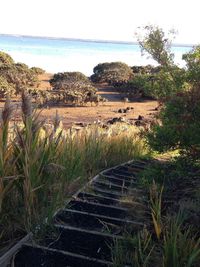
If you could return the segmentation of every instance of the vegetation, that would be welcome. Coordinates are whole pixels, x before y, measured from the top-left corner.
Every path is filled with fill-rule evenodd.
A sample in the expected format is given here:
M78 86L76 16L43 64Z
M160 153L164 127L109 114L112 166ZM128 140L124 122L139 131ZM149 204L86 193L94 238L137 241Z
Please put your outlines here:
M26 88L37 87L38 83L38 81L36 73L25 64L21 63L15 63L11 57L7 54L3 52L0 52L0 87L1 97L5 97L8 93L10 95L17 94L21 93L22 89Z
M55 210L62 206L65 200L80 187L83 182L103 168L125 161L145 155L147 152L146 146L139 136L135 127L131 127L114 125L107 129L95 125L86 128L78 132L71 130L62 130L61 123L57 113L53 126L44 123L37 112L32 109L31 100L27 94L23 92L22 99L22 123L14 124L10 121L12 117L12 106L8 98L2 112L0 133L0 234L1 246L4 246L14 238L16 238L31 230L35 230L49 223Z
M46 71L41 68L37 67L32 67L31 69L35 74L40 75L44 74L45 72Z
M132 228L124 235L124 239L116 241L113 250L113 254L114 266L136 266L141 267L146 266L150 267L157 266L169 267L186 266L198 267L200 259L200 235L198 223L200 219L199 210L200 195L199 194L199 163L192 164L187 163L182 159L177 159L172 162L157 162L152 164L144 171L140 175L138 181L138 186L144 190L144 194L149 197L144 207L151 213L151 218L146 211L141 219L145 224L144 229L135 234Z
M199 73L200 67L200 60L199 46L183 56L183 58L186 62L186 69L180 69L173 63L173 56L170 49L171 43L165 36L161 28L149 26L144 28L147 32L140 41L141 46L144 51L148 52L159 65L159 70L154 72L148 69L134 68L136 74L132 84L136 88L142 88L144 92L158 99L162 102L162 108L157 118L157 123L153 125L151 129L146 132L147 141L151 148L159 152L173 151L177 149L179 157L170 160L169 154L167 159L153 163L141 174L138 180L138 187L143 189L144 194L148 197L144 205L149 212L144 213L142 220L145 224L144 229L138 233L134 233L134 229L128 231L122 240L117 241L113 249L113 254L114 266L155 266L172 267L191 266L195 267L199 266L200 258L200 240L199 223L200 219L199 206L200 200L199 187L200 183L199 170L199 161L200 157L199 148L199 131L200 127L199 123L200 109L199 93L200 85Z
M94 82L99 83L106 83L104 82L111 84L119 83L128 81L129 80L133 77L133 73L131 69L127 64L120 62L113 62L109 63L102 63L95 66L93 70L94 74L91 76L91 80Z
M159 123L153 126L152 131L148 135L148 141L152 148L156 150L161 152L165 152L169 150L179 149L182 154L186 154L194 159L195 158L199 158L200 154L200 124L199 120L200 110L200 98L199 89L195 89L197 90L193 90L179 94L172 99L170 99L162 109L159 115L159 120L163 123L161 124Z
M200 234L199 230L200 212L199 172L200 162L200 125L199 121L200 111L200 47L198 46L182 57L186 62L186 68L182 69L175 65L171 51L171 41L159 27L147 26L143 37L138 37L142 50L150 54L158 63L157 67L129 67L121 62L105 63L97 65L91 78L95 82L105 82L125 86L131 91L141 90L141 94L153 97L159 100L162 104L161 110L157 117L157 122L143 133L136 131L135 127L114 125L104 128L94 125L79 131L62 129L60 119L57 113L53 125L47 125L33 109L28 91L36 100L39 94L48 101L55 97L56 101L69 102L78 104L93 100L96 96L96 90L87 77L80 73L74 72L56 73L50 82L53 88L52 93L48 92L39 93L33 88L22 89L27 85L31 87L35 82L33 73L41 70L30 69L24 64L15 64L7 54L0 54L0 88L4 95L9 95L12 90L17 93L22 91L22 123L11 123L13 109L8 97L2 112L0 134L0 239L3 246L15 238L31 230L35 231L47 226L55 210L63 204L65 199L73 194L87 178L91 177L101 169L131 159L143 156L148 153L147 144L156 152L163 152L177 150L178 158L157 161L153 160L149 167L138 177L135 191L129 197L129 205L133 205L136 219L140 217L145 227L136 233L134 229L127 229L123 239L118 239L112 249L114 266L127 266L150 267L156 266L171 267L198 267L200 260ZM138 209L135 209L137 188L143 195L138 198L141 202ZM142 133L146 136L146 143L144 141Z
M100 99L96 94L97 89L93 86L88 78L83 74L79 72L63 72L65 73L60 73L54 74L53 78L49 81L52 86L54 91L56 91L59 95L61 101L65 103L73 103L77 105L89 102L96 102L96 103L100 101Z
M133 97L139 93L142 96L149 96L159 100L159 101L164 102L167 98L172 97L178 93L183 91L187 86L188 79L187 78L187 72L186 70L175 65L174 60L174 56L171 50L171 45L175 35L174 31L170 32L168 37L161 28L150 25L145 27L142 31L142 35L141 32L137 33L137 37L143 54L147 53L153 59L154 59L157 65L156 67L147 66L142 68L140 67L131 67L135 73L134 78L126 84L121 87L129 93L130 97Z
M182 153L188 154L194 158L199 158L199 122L198 118L200 114L199 106L200 102L199 94L200 82L198 74L200 66L199 55L199 47L194 48L191 52L183 56L187 64L187 70L182 70L172 64L172 57L170 53L167 54L167 50L163 51L165 44L159 46L159 49L153 49L159 44L152 42L158 35L158 43L163 43L165 39L163 40L164 36L161 30L157 28L153 29L151 26L149 34L142 43L144 49L151 52L153 57L161 64L162 62L161 58L164 57L165 64L159 73L156 74L158 79L152 83L152 89L155 95L162 97L165 97L165 103L158 117L159 120L157 124L153 126L152 130L148 135L148 141L152 148L161 152L174 149L180 149ZM157 34L160 30L162 34ZM146 81L143 86L146 87Z
M0 66L5 65L3 64L9 65L13 65L14 63L14 61L11 56L6 53L5 53L1 51L0 52Z

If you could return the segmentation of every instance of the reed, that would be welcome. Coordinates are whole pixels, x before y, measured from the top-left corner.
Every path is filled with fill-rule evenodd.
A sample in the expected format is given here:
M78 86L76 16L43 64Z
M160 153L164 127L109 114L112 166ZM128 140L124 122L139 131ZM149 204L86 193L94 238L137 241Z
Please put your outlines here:
M200 239L193 232L191 226L184 230L183 223L183 218L180 212L175 216L171 217L169 221L164 234L163 251L163 267L180 267L185 266L187 267L198 266L200 259Z
M102 169L137 157L146 155L147 151L144 141L140 139L134 127L125 128L119 125L111 126L108 130L96 125L85 128L78 132L72 129L65 130L61 126L61 122L57 113L53 125L47 125L41 118L40 113L33 109L30 97L25 91L22 95L22 123L14 123L9 127L12 109L9 99L7 100L1 116L0 142L0 236L1 244L6 244L6 241L10 242L16 235L19 236L24 232L33 231L40 228L40 225L47 225L51 220L52 216L56 210L64 205L64 201L69 197L77 190L91 177ZM9 136L12 129L12 138Z

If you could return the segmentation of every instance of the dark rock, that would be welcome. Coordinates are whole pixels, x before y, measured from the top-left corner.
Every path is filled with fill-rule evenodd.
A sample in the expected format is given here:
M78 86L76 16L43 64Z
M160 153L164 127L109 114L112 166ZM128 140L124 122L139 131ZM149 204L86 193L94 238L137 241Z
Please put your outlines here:
M139 115L137 120L143 120L144 118L144 116Z
M121 113L126 113L131 112L131 110L135 109L132 107L126 107L128 108L123 109L125 108L121 108L116 112Z
M117 118L119 117L115 117L107 121L108 124L113 124L119 122L127 122L128 123L126 119L127 118L121 117Z

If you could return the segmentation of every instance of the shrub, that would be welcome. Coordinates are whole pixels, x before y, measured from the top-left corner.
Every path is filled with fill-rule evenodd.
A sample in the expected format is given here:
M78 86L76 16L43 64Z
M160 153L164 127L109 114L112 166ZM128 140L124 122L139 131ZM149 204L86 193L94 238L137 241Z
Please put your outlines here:
M9 65L15 64L14 63L14 61L11 56L6 53L5 53L1 51L0 52L0 66L4 64Z
M106 82L110 84L128 81L132 76L133 78L133 73L131 69L127 64L120 62L112 62L110 63L102 63L97 65L93 70L94 74L91 76L91 80L94 82Z
M70 102L78 104L82 103L86 101L87 101L88 97L95 94L96 93L96 89L91 83L89 79L83 74L79 72L63 72L65 73L60 73L54 74L53 78L50 81L51 86L53 86L53 90L57 91L60 95L60 100L64 102Z
M133 79L125 83L120 85L122 90L126 93L128 93L130 98L139 95L145 97L151 97L158 100L162 102L167 100L165 99L172 96L178 92L183 90L186 78L186 73L184 69L181 69L175 66L173 68L173 75L168 71L161 66L155 67L146 66L142 67L132 67L133 71L135 71L135 75Z
M64 73L60 73L54 74L54 75L52 79L50 79L50 83L52 87L53 86L54 89L58 90L65 88L65 86L69 86L69 88L72 84L76 85L76 83L80 84L82 83L86 84L90 84L90 82L88 78L83 74L80 72L62 72ZM63 85L63 88L62 87Z
M0 98L3 98L7 96L5 95L9 95L11 96L15 91L14 87L10 84L9 84L5 78L0 76Z
M20 63L15 64L13 60L9 55L2 52L0 52L0 74L2 84L4 79L4 85L2 91L6 94L11 92L10 90L12 89L12 94L15 91L16 94L20 93L24 88L36 86L38 85L38 80L37 76L32 69L29 68L26 64Z
M154 130L148 134L148 141L152 148L158 151L162 152L175 149L180 149L182 153L186 153L195 158L200 156L200 123L199 119L200 113L200 96L199 89L195 89L188 92L181 93L176 96L168 101L163 108L159 116L161 123L154 126L152 130Z
M45 70L41 69L43 68L36 67L32 67L31 69L35 74L40 75L45 73Z
M152 75L143 75L136 80L135 82L140 82L140 86L141 86L143 90L145 95L150 96L161 101L165 100L170 97L175 95L178 92L183 90L184 76L185 72L183 70L176 68L178 69L174 69L173 74L173 78L171 74L171 73L162 69L157 73ZM134 84L134 79L133 82Z
M156 67L151 65L148 65L144 66L132 66L131 68L134 74L153 74L158 72L162 69L161 68L160 66L156 66Z

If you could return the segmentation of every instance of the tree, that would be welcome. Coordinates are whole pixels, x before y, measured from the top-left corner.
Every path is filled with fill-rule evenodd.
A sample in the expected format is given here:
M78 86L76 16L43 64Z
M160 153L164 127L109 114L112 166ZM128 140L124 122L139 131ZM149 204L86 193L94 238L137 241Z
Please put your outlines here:
M191 50L191 51L185 54L184 54L182 58L186 61L187 71L187 80L190 84L191 82L193 86L199 86L200 80L200 45L199 45L195 47Z
M164 96L165 98L164 104L158 118L158 123L153 126L151 130L147 135L148 141L151 147L156 150L162 152L169 150L178 149L183 153L189 155L193 158L200 158L200 123L199 119L200 115L200 46L195 47L193 50L183 56L186 61L187 67L185 70L179 68L174 64L172 55L168 46L170 44L164 36L163 31L157 27L155 29L151 27L146 29L149 31L145 38L141 43L142 47L151 54L153 58L157 60L161 67L161 69L156 75L152 76L154 80L152 81L145 81L144 86L149 87L149 90L152 90L154 95L156 94L159 99Z
M95 66L93 70L94 74L91 76L91 80L94 82L106 82L110 84L122 82L125 82L129 80L133 77L133 72L131 68L126 64L121 62L113 62L109 63L102 63Z
M175 36L175 32L176 31L172 30L169 32L169 37L166 37L166 35L162 29L157 26L150 25L143 27L142 35L140 31L140 33L136 33L137 39L142 49L142 53L147 52L157 63L166 68L170 67L175 64L173 60L174 56L174 55L171 51L171 45L173 40Z
M151 96L152 96L161 101L165 101L169 97L173 97L176 93L181 91L184 89L186 80L185 71L174 64L174 55L171 51L171 47L172 41L175 35L175 31L170 31L169 37L167 37L163 30L157 26L150 25L143 28L142 34L137 34L138 41L141 47L143 53L145 52L149 54L157 63L159 68L158 72L147 74L145 74L143 86L144 91Z

